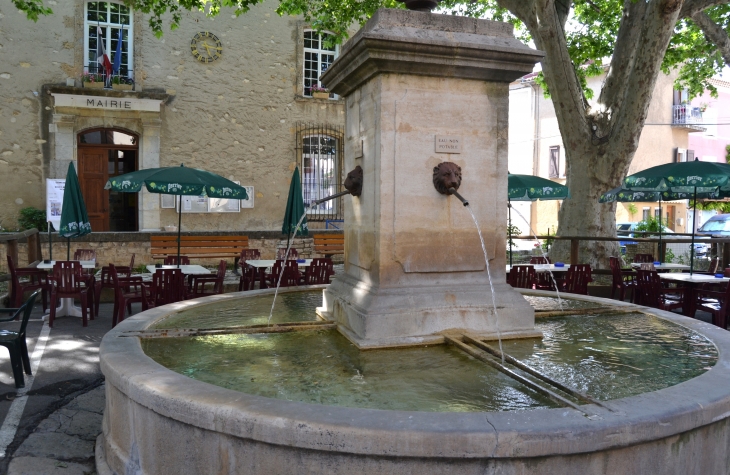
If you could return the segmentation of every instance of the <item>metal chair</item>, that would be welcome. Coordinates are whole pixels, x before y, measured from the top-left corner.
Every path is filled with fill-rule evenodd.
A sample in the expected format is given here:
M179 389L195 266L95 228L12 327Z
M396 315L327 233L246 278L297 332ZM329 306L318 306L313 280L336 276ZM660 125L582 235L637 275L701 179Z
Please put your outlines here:
M592 274L590 265L586 264L571 264L571 265L567 272L566 278L562 285L562 290L563 292L588 295L588 283L592 281Z
M696 289L696 303L689 316L694 318L696 310L699 309L711 313L712 317L712 323L722 328L727 328L728 316L728 312L730 309L730 285L726 285L725 289L721 291L703 289L703 288Z
M222 294L227 265L226 260L221 260L217 272L215 276L205 275L192 275L191 284L189 288L188 298L195 298L213 295ZM206 290L206 284L212 284L210 290Z
M238 264L241 269L240 272L241 272L238 291L247 290L253 290L253 284L256 280L258 276L257 269L247 264L247 260L257 260L261 258L260 251L257 249L243 249L239 257Z
M302 278L301 283L304 285L312 285L325 284L329 283L331 259L316 258L311 261L310 265L305 268L304 276Z
M23 297L25 292L38 290L42 290L42 301L44 313L47 310L48 296L51 290L51 285L47 278L48 274L44 271L39 269L26 267L27 268L20 268L16 267L11 257L7 256L8 267L11 275L11 293L9 297L10 305L17 307L21 306ZM30 279L27 281L20 281L20 278L26 278Z
M297 262L294 260L287 260L285 265L283 260L278 259L272 268L271 272L266 276L266 280L269 287L276 287L279 282L280 274L282 273L280 286L282 287L297 286L300 279Z
M0 318L0 322L8 322L22 316L21 322L18 331L0 330L0 346L6 347L10 354L11 366L13 373L16 388L22 388L25 386L24 382L23 369L27 375L32 375L26 340L26 331L28 322L38 295L43 290L39 289L32 293L28 300L19 308L0 308L0 313L13 313L9 318Z
M533 265L516 265L511 268L509 275L509 285L515 288L522 288L531 289L534 287L536 279L536 273Z
M288 255L288 259L297 259L298 257L298 253L297 249L293 248L291 248ZM284 259L284 257L286 253L286 248L278 248L277 250L277 254L276 259Z
M635 263L651 263L655 262L653 255L645 253L643 254L639 253L641 254L635 254L633 261Z
M632 290L632 302L636 302L636 275L635 271L621 268L621 262L619 258L611 256L609 259L610 266L612 273L612 284L611 299L615 298L615 294L618 289L619 293L619 299L624 302L625 299L625 294L627 289Z
M50 309L48 324L51 328L55 319L59 298L78 298L81 302L82 324L84 327L88 326L87 313L89 309L91 319L94 320L94 287L89 286L89 280L87 275L83 274L81 264L77 261L57 261L54 265L52 274L49 278L52 282Z
M147 303L149 307L155 307L181 301L186 299L185 276L180 269L157 269L153 275L152 284L149 290L148 299Z
M138 302L142 304L142 310L148 309L148 301L146 289L141 276L133 276L121 277L117 271L117 267L110 263L106 268L115 295L112 324L112 328L114 327L125 318L125 308L131 314L131 304Z
M541 256L534 256L530 258L530 260L529 264L533 265L540 264L551 264L551 261L549 257Z
M179 263L177 262L178 256L176 255L169 255L165 257L164 261L164 265L176 265ZM186 256L181 255L180 257L179 255L180 261L179 265L190 265L190 257Z
M115 288L110 275L109 266L103 266L99 275L99 279L95 284L95 311L97 316L99 313L99 306L102 289L107 288L113 289ZM132 271L134 267L135 255L133 252L129 266L115 266L115 269L119 277L131 277ZM116 298L116 291L115 293L115 300Z

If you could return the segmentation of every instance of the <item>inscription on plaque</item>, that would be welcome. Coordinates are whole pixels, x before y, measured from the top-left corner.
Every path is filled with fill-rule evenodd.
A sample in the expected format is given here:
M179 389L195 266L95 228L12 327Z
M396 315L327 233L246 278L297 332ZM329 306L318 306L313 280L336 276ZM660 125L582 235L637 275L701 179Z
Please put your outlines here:
M463 149L463 144L461 136L451 136L435 135L435 153L450 153L457 154L461 153Z

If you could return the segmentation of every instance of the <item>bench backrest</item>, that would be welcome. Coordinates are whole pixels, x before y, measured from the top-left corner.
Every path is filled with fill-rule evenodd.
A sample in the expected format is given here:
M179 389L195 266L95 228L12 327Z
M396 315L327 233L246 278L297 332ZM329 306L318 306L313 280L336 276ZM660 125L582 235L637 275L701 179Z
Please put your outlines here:
M180 254L190 257L204 258L211 257L238 257L243 249L248 249L248 236L234 235L228 236L181 236L180 245ZM177 255L177 236L150 236L151 252L153 258L163 258L169 255Z
M344 235L340 234L313 234L313 240L315 253L327 255L336 254L344 254Z

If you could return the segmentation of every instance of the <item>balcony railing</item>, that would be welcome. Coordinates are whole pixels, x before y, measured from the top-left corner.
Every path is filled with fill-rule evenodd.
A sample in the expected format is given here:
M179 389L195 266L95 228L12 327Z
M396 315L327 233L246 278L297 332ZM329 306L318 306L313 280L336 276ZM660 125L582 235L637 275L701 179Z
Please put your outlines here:
M96 88L126 90L136 90L136 83L134 74L134 70L122 67L117 74L106 75L104 69L100 67L96 62L85 66L85 72L82 76L82 87L87 88Z
M693 107L689 105L673 105L673 124L680 125L691 124L702 124L703 120L702 116L702 112L699 107Z

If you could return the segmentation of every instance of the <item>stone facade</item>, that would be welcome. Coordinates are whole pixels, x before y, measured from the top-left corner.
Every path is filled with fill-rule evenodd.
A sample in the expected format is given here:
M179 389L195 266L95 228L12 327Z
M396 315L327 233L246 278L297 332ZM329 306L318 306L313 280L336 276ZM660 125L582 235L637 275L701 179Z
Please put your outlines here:
M235 213L185 214L182 225L184 231L214 230L273 230L281 227L291 175L297 161L296 123L343 126L345 109L340 99L315 99L303 96L303 34L307 26L300 18L277 16L273 0L252 7L248 13L236 19L231 10L224 10L217 18L208 18L200 12L184 12L180 27L173 32L166 28L163 38L157 39L147 25L148 17L133 11L135 92L123 92L81 88L80 76L84 70L84 1L78 0L53 3L54 14L31 23L8 2L0 4L0 43L4 56L0 69L0 181L3 191L0 225L14 230L19 210L27 206L45 209L45 178L64 178L69 161L78 160L77 133L96 127L118 128L139 135L138 168L180 165L203 168L255 188L255 207ZM160 197L143 192L139 201L139 229L159 231L162 226L178 222L175 209L160 209ZM103 100L140 99L157 110L118 111L110 108L60 105L60 95L83 95ZM223 51L219 60L204 64L191 55L191 38L200 31L210 31L221 40Z

